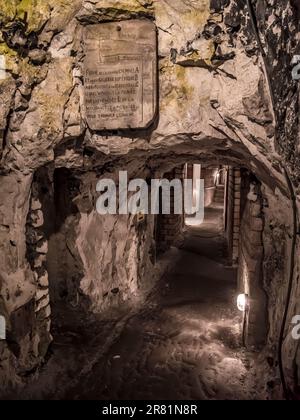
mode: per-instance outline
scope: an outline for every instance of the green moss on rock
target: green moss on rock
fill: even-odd
[[[17,19],[21,20],[26,21],[28,26],[27,29],[28,33],[32,32],[36,32],[40,30],[44,23],[49,19],[50,13],[50,2],[42,0],[22,0],[17,7],[17,11],[16,15]]]
[[[7,57],[17,57],[17,52],[8,47],[6,43],[4,42],[2,43],[0,43],[0,53],[1,55],[5,55]]]
[[[99,1],[98,6],[102,9],[113,9],[117,11],[125,11],[137,13],[149,13],[149,11],[153,10],[152,7],[152,1],[125,0],[102,0],[104,1]]]
[[[169,63],[164,66],[161,72],[163,78],[167,81],[165,85],[169,88],[165,90],[161,104],[161,110],[171,107],[175,109],[179,109],[179,111],[183,111],[188,106],[190,98],[193,96],[193,88],[190,84],[188,80],[188,69],[180,66]]]
[[[27,26],[27,33],[36,32],[40,31],[43,26],[50,18],[52,13],[58,17],[62,17],[66,14],[70,15],[70,11],[75,10],[82,1],[76,0],[26,0],[0,0],[0,21],[3,27],[14,21],[19,21],[26,22]]]
[[[0,0],[0,21],[2,26],[4,26],[15,19],[17,7],[20,2],[20,0],[8,0],[10,1],[4,0]]]

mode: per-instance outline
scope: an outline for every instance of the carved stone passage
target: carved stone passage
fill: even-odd
[[[84,67],[86,116],[90,128],[94,130],[110,130],[134,128],[146,128],[153,122],[156,113],[157,93],[157,43],[156,26],[151,22],[143,20],[126,21],[93,25],[86,27],[84,36],[86,57]]]

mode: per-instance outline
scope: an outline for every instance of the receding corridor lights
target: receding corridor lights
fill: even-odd
[[[237,299],[237,306],[240,311],[244,312],[248,309],[249,305],[249,298],[247,294],[240,294]]]

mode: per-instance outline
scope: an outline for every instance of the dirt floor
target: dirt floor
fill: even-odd
[[[241,315],[236,308],[236,271],[226,265],[222,233],[222,209],[211,208],[206,211],[206,221],[200,228],[188,228],[178,259],[142,310],[133,315],[119,319],[88,322],[83,319],[76,326],[72,313],[61,322],[61,327],[56,330],[50,358],[39,376],[22,393],[22,398],[46,399],[168,399],[195,400],[212,399],[259,399],[264,397],[257,383],[254,355],[245,351],[241,346]]]

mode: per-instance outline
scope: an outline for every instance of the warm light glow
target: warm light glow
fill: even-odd
[[[248,309],[249,303],[249,299],[247,294],[240,294],[237,299],[237,306],[240,311],[244,312]]]
[[[214,182],[216,186],[218,183],[219,177],[218,179],[219,173],[219,172],[217,169],[214,173]]]

